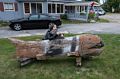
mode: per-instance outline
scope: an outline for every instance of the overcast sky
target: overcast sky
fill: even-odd
[[[105,0],[100,0],[100,3],[103,4],[103,1]]]

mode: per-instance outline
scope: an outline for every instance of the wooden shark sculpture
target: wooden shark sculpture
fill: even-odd
[[[99,36],[90,34],[85,34],[81,35],[72,37],[66,37],[63,39],[59,39],[48,41],[50,40],[34,41],[25,41],[14,38],[9,38],[7,39],[11,40],[14,45],[15,45],[16,49],[16,54],[17,58],[20,63],[20,66],[23,66],[27,64],[32,60],[30,59],[45,60],[50,57],[57,56],[62,56],[67,55],[65,56],[74,57],[72,56],[76,57],[76,64],[77,66],[81,66],[81,59],[82,57],[86,57],[97,56],[101,54],[102,50],[102,48],[104,45],[101,38]]]

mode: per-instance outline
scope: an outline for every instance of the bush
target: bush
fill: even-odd
[[[120,9],[119,4],[120,6],[119,2],[120,4],[120,0],[107,0],[102,6],[103,9],[107,12],[112,12],[112,8],[114,8],[114,13],[120,13]]]
[[[89,13],[88,18],[89,20],[93,19],[94,21],[95,17],[95,13]]]
[[[4,21],[0,20],[0,27],[8,26],[9,24],[9,22]]]
[[[66,14],[63,14],[61,15],[60,16],[61,19],[66,19],[67,21],[68,18]]]
[[[116,9],[115,10],[116,13],[120,13],[120,8],[118,8]]]
[[[80,15],[87,15],[84,13],[80,13]]]

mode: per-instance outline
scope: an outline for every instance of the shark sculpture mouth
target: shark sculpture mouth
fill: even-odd
[[[88,49],[91,49],[92,53],[88,55],[91,56],[96,56],[100,55],[103,50],[102,47],[104,47],[104,44],[101,40],[100,43],[98,43],[92,47]]]
[[[100,55],[103,49],[101,48],[105,46],[104,45],[101,38],[99,36],[90,34],[84,34],[82,35],[71,37],[67,37],[63,39],[54,40],[50,41],[49,40],[37,41],[26,41],[20,40],[13,38],[9,38],[15,46],[16,48],[16,55],[19,61],[21,66],[28,64],[30,61],[31,63],[31,59],[44,60],[50,57],[50,56],[52,57],[57,55],[58,56],[64,56],[62,55],[72,56],[76,57],[76,65],[82,66],[81,65],[81,57],[88,56],[96,56]]]
[[[104,47],[104,44],[101,40],[100,43],[98,43],[92,47],[88,49],[98,48],[100,48]]]

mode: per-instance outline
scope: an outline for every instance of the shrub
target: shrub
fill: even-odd
[[[95,17],[95,13],[89,13],[88,18],[89,19],[94,19]]]
[[[0,27],[8,26],[9,24],[9,22],[4,21],[0,20]]]
[[[80,15],[85,15],[85,13],[80,13]]]
[[[59,16],[61,17],[59,18],[64,19],[68,19],[67,14],[63,14]]]

